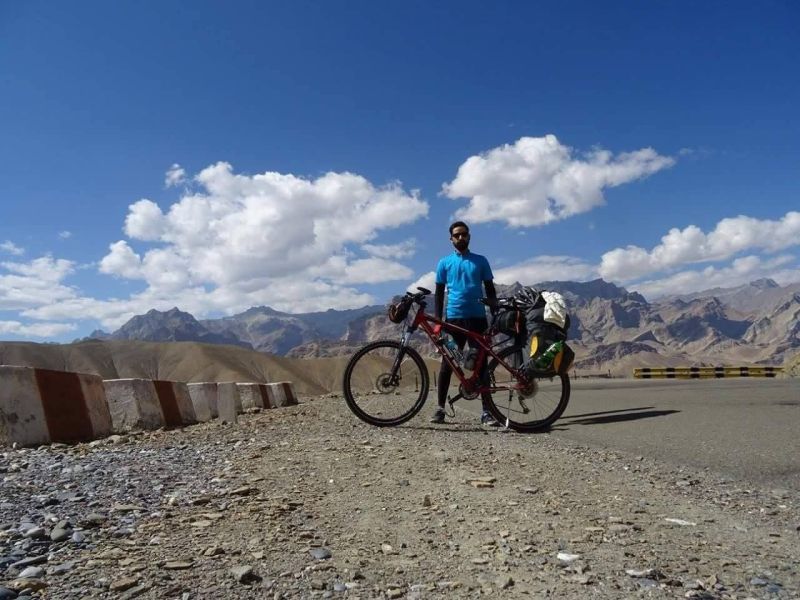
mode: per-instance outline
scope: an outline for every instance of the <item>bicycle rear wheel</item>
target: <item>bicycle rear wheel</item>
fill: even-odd
[[[518,384],[514,373],[505,368],[497,359],[492,359],[488,367],[492,387],[507,387],[511,389],[495,392],[487,408],[492,415],[500,424],[521,432],[533,432],[547,429],[562,415],[568,404],[570,393],[570,382],[567,374],[557,375],[552,378],[535,379],[529,389],[522,391],[516,388]],[[513,368],[517,368],[524,363],[521,349],[511,347],[499,352],[500,357]]]
[[[366,345],[354,354],[345,369],[343,380],[343,391],[347,405],[359,419],[376,426],[396,426],[408,421],[420,411],[427,397],[429,388],[429,376],[427,368],[419,354],[412,348],[402,346],[398,341],[380,340]]]

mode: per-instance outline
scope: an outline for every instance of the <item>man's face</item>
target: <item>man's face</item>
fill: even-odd
[[[467,229],[463,226],[459,226],[454,228],[451,234],[451,241],[456,250],[462,253],[468,248],[470,237]]]

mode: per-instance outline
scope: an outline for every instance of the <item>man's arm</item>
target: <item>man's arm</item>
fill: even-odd
[[[442,318],[443,314],[444,306],[445,284],[437,283],[435,289],[435,316],[440,319]]]
[[[496,290],[494,284],[492,280],[485,280],[484,285],[488,302],[489,308],[493,315],[496,310],[497,306],[497,297]]]

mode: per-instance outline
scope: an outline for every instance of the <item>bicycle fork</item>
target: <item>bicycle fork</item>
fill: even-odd
[[[401,366],[406,353],[406,348],[412,333],[411,331],[405,331],[401,339],[401,347],[394,360],[389,373],[390,382],[389,383],[395,387],[399,385],[401,374]]]

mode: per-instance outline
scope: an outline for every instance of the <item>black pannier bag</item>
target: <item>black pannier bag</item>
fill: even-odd
[[[497,318],[497,325],[499,332],[513,337],[523,336],[526,332],[526,320],[525,313],[520,310],[508,310],[500,313]]]

